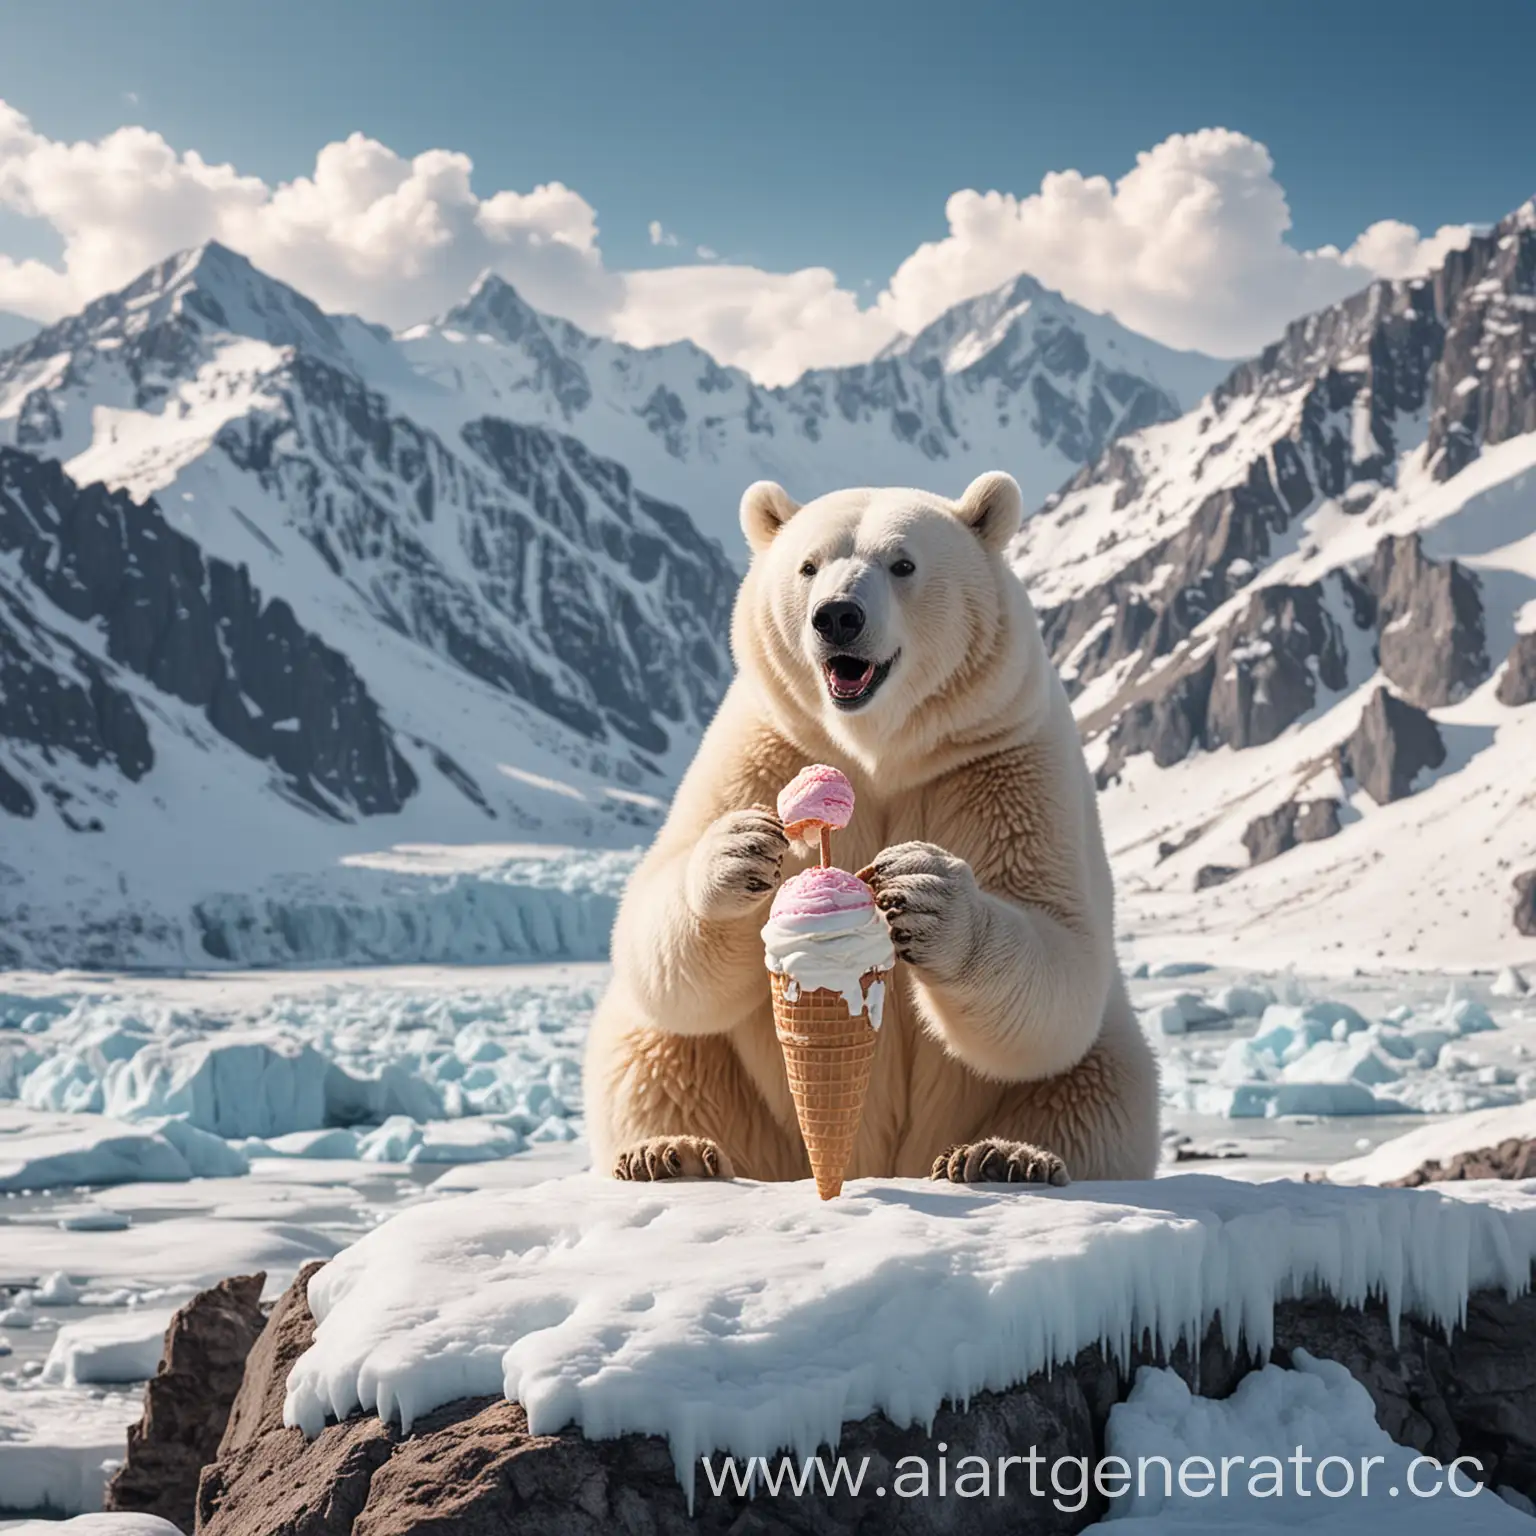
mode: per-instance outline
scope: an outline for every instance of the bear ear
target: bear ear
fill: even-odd
[[[744,493],[740,505],[740,523],[750,548],[755,552],[766,549],[782,527],[800,508],[779,484],[764,480],[753,483]]]
[[[985,547],[994,552],[1001,552],[1020,527],[1023,512],[1022,493],[1013,477],[1001,471],[992,471],[979,476],[969,485],[956,504],[956,514],[977,536]]]

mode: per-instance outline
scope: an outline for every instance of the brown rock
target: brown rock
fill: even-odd
[[[1226,883],[1242,872],[1238,867],[1215,864],[1207,864],[1200,867],[1196,873],[1194,887],[1196,891],[1206,890]]]
[[[328,1427],[311,1442],[297,1429],[272,1429],[204,1468],[197,1488],[195,1529],[199,1536],[234,1536],[259,1532],[266,1536],[347,1536],[368,1500],[372,1477],[391,1455],[394,1436],[377,1418],[359,1418]],[[276,1377],[275,1386],[280,1394],[284,1377]]]
[[[1438,1182],[1490,1179],[1536,1179],[1536,1139],[1509,1138],[1495,1146],[1457,1154],[1447,1161],[1428,1160],[1403,1178],[1387,1182],[1394,1187],[1415,1187]]]
[[[126,1459],[107,1486],[104,1507],[110,1511],[153,1513],[191,1532],[200,1468],[215,1456],[244,1372],[246,1359],[267,1321],[259,1305],[265,1274],[229,1278],[198,1294],[175,1313],[168,1328],[159,1373],[147,1384],[142,1418],[128,1429]]]
[[[1442,564],[1425,557],[1419,535],[1386,536],[1377,544],[1369,583],[1378,602],[1378,646],[1382,670],[1411,703],[1426,709],[1456,702],[1483,682],[1491,671],[1486,650],[1483,606],[1477,578],[1453,560]]]
[[[1426,712],[1394,696],[1385,686],[1379,686],[1365,705],[1355,732],[1336,750],[1340,772],[1359,783],[1380,806],[1411,795],[1415,779],[1422,770],[1441,767],[1447,754],[1438,726]]]
[[[1519,875],[1514,882],[1515,900],[1513,915],[1514,926],[1519,933],[1528,937],[1536,937],[1536,869]]]
[[[275,1306],[252,1347],[217,1450],[220,1457],[241,1448],[270,1431],[281,1430],[285,1383],[290,1368],[312,1343],[315,1324],[307,1304],[307,1289],[310,1279],[325,1263],[318,1259],[305,1264]]]
[[[1503,704],[1518,708],[1536,701],[1536,631],[1516,636],[1496,689],[1496,698]]]
[[[943,1408],[930,1431],[899,1428],[878,1414],[843,1427],[838,1452],[864,1480],[857,1497],[847,1490],[713,1495],[701,1473],[691,1515],[665,1442],[645,1435],[590,1442],[574,1431],[532,1436],[520,1406],[486,1398],[451,1403],[417,1421],[408,1437],[363,1416],[327,1428],[312,1442],[280,1426],[280,1397],[289,1366],[313,1332],[303,1292],[308,1273],[286,1295],[251,1363],[241,1401],[253,1405],[227,1439],[236,1440],[203,1475],[198,1502],[198,1536],[606,1536],[863,1536],[1080,1531],[1103,1514],[1102,1501],[1092,1497],[1076,1512],[1029,1496],[1027,1477],[1010,1480],[1005,1498],[893,1497],[895,1479],[921,1457],[936,1479],[940,1440],[951,1479],[965,1455],[996,1461],[1035,1446],[1043,1457],[1098,1455],[1110,1409],[1124,1397],[1139,1364],[1169,1365],[1204,1396],[1225,1397],[1257,1362],[1244,1348],[1229,1350],[1215,1320],[1197,1352],[1181,1344],[1169,1354],[1138,1348],[1124,1368],[1095,1347],[1007,1392],[978,1394],[965,1408]],[[1296,1348],[1342,1362],[1370,1392],[1382,1426],[1400,1442],[1445,1461],[1459,1454],[1478,1456],[1489,1480],[1536,1493],[1536,1298],[1477,1293],[1469,1300],[1467,1321],[1448,1342],[1440,1329],[1403,1317],[1396,1340],[1380,1303],[1349,1310],[1322,1296],[1284,1302],[1275,1311],[1275,1359],[1285,1365]]]
[[[1243,843],[1249,854],[1251,864],[1257,865],[1277,858],[1300,843],[1323,840],[1337,835],[1340,829],[1339,802],[1330,797],[1301,804],[1291,801],[1250,822],[1243,835]]]

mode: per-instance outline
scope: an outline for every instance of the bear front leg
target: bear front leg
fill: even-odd
[[[631,990],[639,1012],[656,1028],[687,1035],[726,1032],[766,999],[760,931],[789,846],[778,818],[765,807],[726,813],[708,826],[691,849],[655,849],[637,871],[621,905],[611,941],[615,972]]]
[[[859,876],[872,886],[899,958],[913,967],[923,1016],[954,1055],[985,1077],[1020,1082],[1068,1071],[1091,1046],[1101,1027],[1114,962],[1108,933],[1090,920],[1076,920],[982,890],[969,863],[932,844],[910,841],[887,849]]]

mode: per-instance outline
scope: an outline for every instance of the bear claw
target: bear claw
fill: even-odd
[[[1027,1143],[996,1138],[988,1138],[974,1143],[960,1144],[948,1148],[935,1159],[930,1175],[931,1179],[960,1183],[1023,1183],[1065,1186],[1071,1181],[1064,1162],[1055,1154]]]
[[[613,1177],[619,1181],[651,1182],[689,1178],[734,1178],[734,1171],[728,1157],[716,1143],[706,1138],[690,1136],[664,1136],[651,1138],[619,1154],[613,1167]]]

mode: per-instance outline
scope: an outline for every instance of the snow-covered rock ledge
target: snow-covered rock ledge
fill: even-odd
[[[534,1435],[575,1425],[594,1440],[635,1433],[665,1437],[685,1486],[704,1453],[809,1455],[838,1439],[842,1424],[879,1412],[896,1424],[931,1424],[941,1405],[1008,1388],[1096,1343],[1124,1361],[1144,1333],[1164,1346],[1199,1341],[1218,1318],[1228,1347],[1271,1348],[1276,1302],[1320,1289],[1347,1307],[1380,1297],[1394,1322],[1404,1312],[1449,1331],[1475,1289],[1525,1293],[1536,1254],[1536,1185],[1474,1185],[1427,1193],[1286,1183],[1247,1185],[1205,1176],[1040,1191],[860,1180],[838,1202],[816,1203],[807,1184],[688,1183],[643,1190],[586,1175],[524,1189],[486,1192],[406,1210],[343,1252],[309,1286],[317,1336],[289,1377],[284,1420],[311,1435],[361,1409],[403,1425],[456,1398],[498,1394],[525,1407]]]
[[[882,1487],[905,1459],[1023,1454],[1094,1459],[1129,1443],[1136,1420],[1115,1421],[1139,1365],[1166,1362],[1173,1370],[1144,1373],[1127,1408],[1154,1419],[1182,1392],[1193,1450],[1209,1417],[1239,1408],[1312,1399],[1313,1414],[1278,1411],[1265,1432],[1339,1446],[1338,1434],[1393,1457],[1476,1455],[1498,1486],[1536,1493],[1536,1298],[1526,1289],[1536,1244],[1536,1185],[1460,1186],[1453,1193],[1234,1183],[1194,1177],[1046,1192],[866,1182],[833,1206],[817,1206],[805,1186],[691,1185],[649,1191],[584,1179],[445,1202],[406,1212],[288,1291],[253,1353],[217,1460],[202,1473],[196,1514],[199,1536],[391,1536],[428,1524],[446,1535],[491,1529],[555,1532],[877,1532],[896,1506],[876,1493],[713,1490],[679,1449],[761,1454],[833,1444]],[[1106,1511],[1098,1496],[1070,1509],[1019,1486],[996,1498],[905,1500],[899,1528],[911,1532],[1079,1531]],[[1517,1515],[1488,1494],[1469,1529],[1502,1530]],[[1259,1382],[1250,1345],[1272,1346],[1277,1362]],[[366,1410],[380,1404],[410,1419],[409,1433]],[[1149,1332],[1195,1342],[1159,1351]]]

